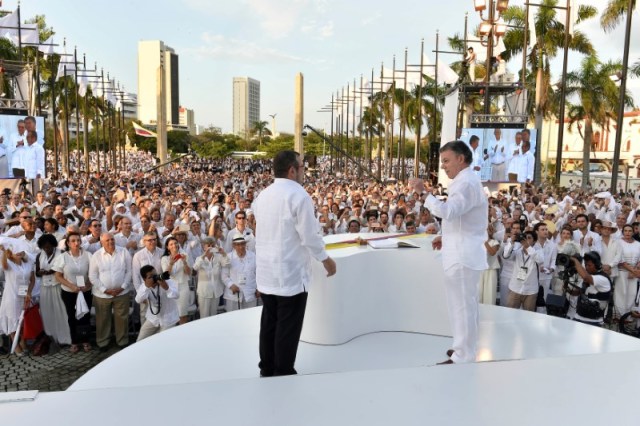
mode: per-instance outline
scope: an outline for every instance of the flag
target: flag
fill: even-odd
[[[1,36],[13,41],[13,39],[17,40],[17,29],[13,29],[18,27],[19,24],[17,10],[1,18],[0,19],[0,28]],[[14,28],[5,28],[7,27],[14,27]]]
[[[134,122],[132,122],[133,127],[136,134],[136,135],[144,137],[152,137],[157,138],[157,134],[148,130]]]
[[[45,60],[47,57],[47,55],[53,54],[55,53],[54,46],[53,35],[46,40],[46,41],[39,45],[38,50],[44,54]]]
[[[458,81],[459,77],[450,67],[439,58],[437,66],[438,76],[439,83],[452,84],[456,83]],[[435,78],[435,68],[429,58],[425,53],[423,57],[424,74],[432,78]]]
[[[575,25],[578,19],[578,11],[579,7],[578,2],[577,0],[571,0],[570,3],[569,23],[569,27],[568,30],[570,35],[573,36],[574,34]],[[566,9],[565,12],[566,14]]]
[[[527,16],[528,21],[529,35],[528,33],[529,41],[528,45],[534,47],[537,43],[537,37],[535,23],[535,15],[532,8],[529,8],[528,13],[528,18]]]
[[[88,87],[90,86],[88,76],[86,75],[86,71],[84,71],[79,75],[78,80],[78,92],[79,96],[84,97],[86,95]]]
[[[56,81],[65,76],[65,66],[66,68],[66,77],[74,74],[76,67],[75,61],[72,57],[67,55],[66,44],[63,49],[63,52],[60,57],[60,61],[58,67]]]

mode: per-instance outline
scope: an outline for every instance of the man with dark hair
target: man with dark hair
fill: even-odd
[[[42,148],[44,144],[44,140],[42,136],[38,137],[36,126],[36,121],[35,117],[31,116],[27,116],[24,120],[24,123],[26,131],[29,132],[33,131],[36,132],[36,138],[38,143]]]
[[[480,177],[481,175],[481,171],[484,160],[482,150],[479,145],[480,141],[479,137],[475,135],[472,135],[469,140],[469,144],[471,148],[473,160],[471,166],[476,175]]]
[[[582,254],[592,251],[596,251],[598,254],[602,254],[602,249],[601,236],[595,232],[589,230],[589,220],[587,215],[583,213],[576,215],[577,228],[573,233],[573,240],[580,245]]]
[[[535,158],[530,150],[530,143],[527,141],[523,141],[521,145],[522,154],[518,158],[516,167],[517,173],[517,181],[520,183],[531,183],[533,180],[534,174]]]
[[[476,358],[478,333],[478,285],[482,271],[488,268],[484,245],[487,237],[488,215],[488,203],[479,178],[471,169],[472,153],[468,146],[462,141],[455,141],[445,144],[440,150],[441,166],[451,181],[448,188],[448,198],[446,202],[433,197],[434,187],[425,200],[425,206],[433,215],[442,218],[442,236],[434,239],[432,244],[435,249],[442,249],[442,254],[448,310],[453,336],[453,348],[446,352],[450,358],[442,364],[474,362]]]
[[[584,256],[584,268],[580,261],[574,257],[571,258],[578,274],[582,279],[583,284],[582,291],[584,295],[592,304],[591,309],[584,309],[582,305],[578,303],[573,320],[600,327],[604,322],[604,314],[607,308],[611,290],[611,279],[602,269],[602,264],[600,256],[597,252],[587,252]],[[574,288],[570,290],[571,295],[577,298],[581,292],[579,289]]]
[[[312,258],[322,263],[329,277],[336,273],[336,263],[326,253],[324,243],[317,230],[317,223],[311,198],[302,185],[304,177],[304,164],[299,154],[293,151],[282,151],[275,155],[273,165],[275,181],[259,194],[253,205],[258,229],[256,233],[256,272],[257,288],[263,301],[259,347],[260,357],[259,369],[262,377],[297,374],[294,365],[306,307],[307,292],[311,282],[311,264]]]
[[[140,268],[139,273],[143,283],[136,290],[135,301],[140,304],[148,304],[149,308],[145,313],[145,320],[137,337],[137,341],[141,340],[162,331],[166,330],[175,326],[179,319],[177,300],[179,296],[179,292],[177,283],[170,279],[164,279],[162,275],[158,275],[156,270],[153,265],[147,264]]]

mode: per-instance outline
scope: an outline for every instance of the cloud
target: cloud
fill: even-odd
[[[322,40],[333,36],[333,32],[334,26],[333,21],[329,21],[325,23],[320,23],[314,20],[306,22],[300,27],[300,31],[304,34],[309,35],[316,39]]]
[[[376,12],[375,14],[367,17],[364,17],[361,21],[361,26],[367,26],[372,24],[380,20],[383,16],[381,12]]]
[[[204,33],[201,37],[204,44],[201,47],[186,49],[203,58],[210,58],[230,60],[245,63],[281,63],[285,62],[292,63],[319,63],[319,61],[301,57],[292,54],[272,47],[267,47],[254,42],[234,38],[230,38],[220,34],[214,34]]]

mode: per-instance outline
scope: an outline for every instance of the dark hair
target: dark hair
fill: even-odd
[[[537,242],[537,236],[535,232],[533,231],[525,231],[524,233],[525,237],[528,236],[532,236],[534,242]]]
[[[300,154],[292,150],[285,150],[278,152],[274,158],[273,163],[274,176],[277,178],[286,178],[291,167],[298,166],[298,159]]]
[[[81,240],[82,238],[79,232],[73,231],[71,231],[66,234],[65,243],[65,250],[68,251],[70,250],[69,245],[69,241],[70,237],[75,236],[79,237]]]
[[[38,136],[37,131],[33,130],[33,131],[28,132],[28,136],[30,136],[34,138],[34,140],[37,140]]]
[[[165,250],[163,255],[165,256],[169,256],[170,254],[168,247],[168,244],[172,241],[177,241],[175,242],[179,244],[179,243],[175,237],[172,236],[168,238],[167,239],[165,242]]]
[[[589,220],[589,219],[587,215],[582,213],[575,216],[576,221],[580,218],[584,218],[587,222],[588,224]]]
[[[597,270],[603,269],[602,268],[602,264],[600,255],[596,252],[595,251],[591,251],[584,254],[583,258],[584,258],[585,265],[587,261],[588,261],[592,262]]]
[[[58,244],[57,239],[51,234],[44,234],[38,239],[37,244],[38,248],[42,249],[46,245],[50,245],[55,248]]]
[[[151,271],[155,269],[153,265],[145,265],[141,267],[139,272],[142,278],[145,279],[147,274]]]
[[[59,229],[59,224],[57,220],[53,218],[48,218],[44,219],[44,222],[48,223],[52,225],[56,231]]]
[[[540,227],[545,226],[547,226],[547,223],[543,222],[539,222],[535,224],[533,228],[533,230],[536,234],[538,232]]]
[[[474,143],[472,142],[478,141],[480,140],[478,136],[476,135],[472,135],[469,140],[469,144]]]
[[[469,165],[473,162],[473,155],[471,150],[467,144],[462,141],[457,140],[455,141],[451,141],[447,143],[441,147],[439,152],[442,153],[447,151],[451,151],[458,155],[462,155],[464,158],[464,162]]]

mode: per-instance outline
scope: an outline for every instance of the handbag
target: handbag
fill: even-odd
[[[21,337],[26,340],[36,339],[44,330],[43,324],[39,310],[39,305],[35,305],[26,309],[25,312],[23,324],[23,332]]]
[[[78,294],[76,302],[76,311],[75,315],[77,320],[78,320],[85,316],[89,311],[89,309],[83,294],[80,290]]]

